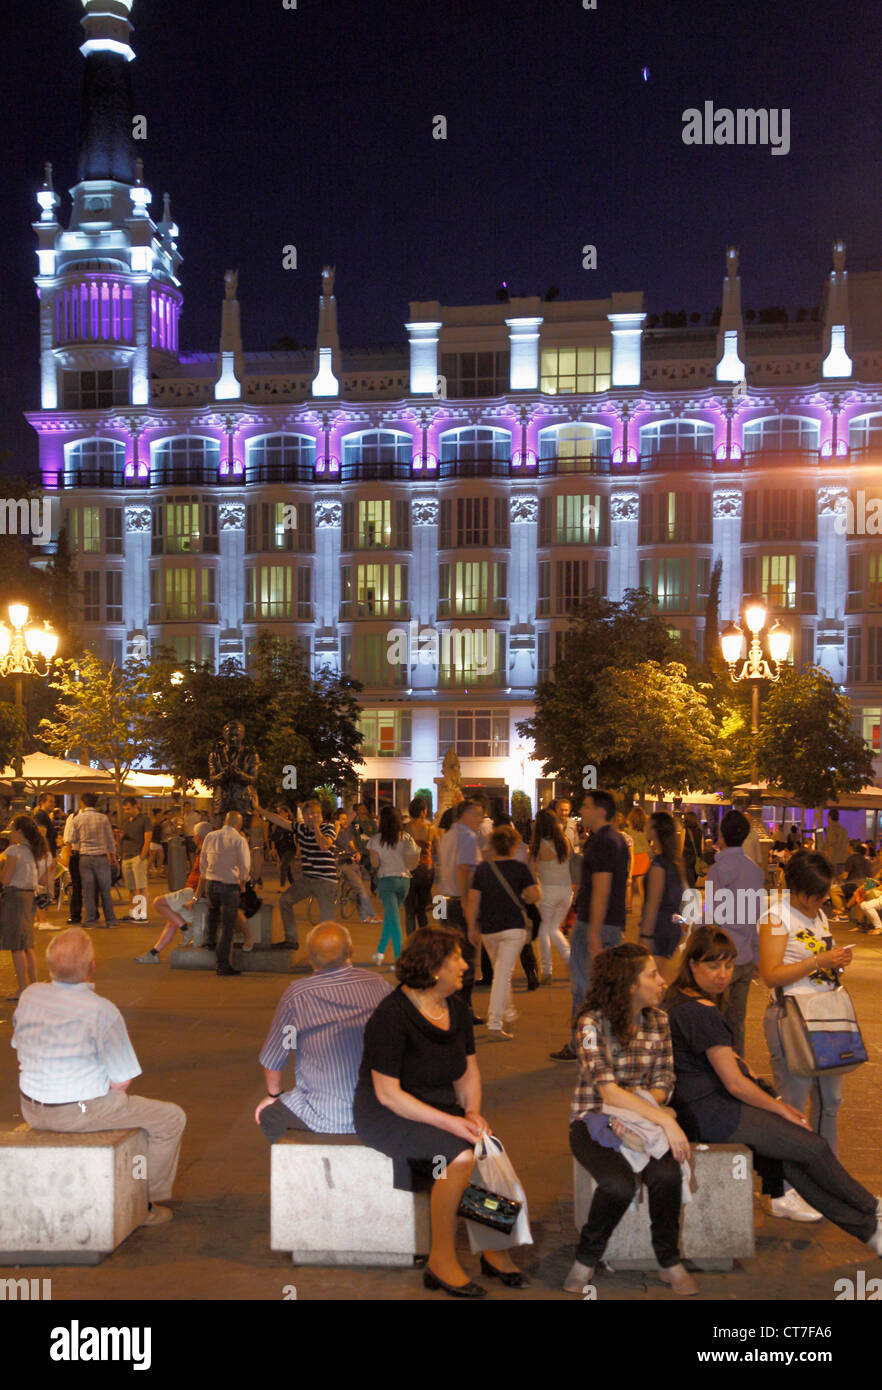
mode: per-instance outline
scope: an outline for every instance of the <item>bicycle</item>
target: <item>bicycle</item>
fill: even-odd
[[[335,900],[335,911],[339,916],[340,920],[347,921],[357,915],[359,907],[358,893],[347,879],[340,875],[337,882],[337,892]],[[311,895],[307,901],[307,914],[311,925],[317,925],[320,920],[320,910],[317,898]]]

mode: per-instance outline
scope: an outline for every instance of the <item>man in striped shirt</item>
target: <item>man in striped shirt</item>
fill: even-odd
[[[347,929],[327,920],[312,930],[307,939],[307,951],[315,973],[290,985],[280,1000],[259,1059],[265,1073],[267,1094],[255,1110],[255,1118],[270,1142],[291,1129],[323,1133],[354,1134],[353,1099],[363,1048],[363,1035],[367,1020],[390,990],[390,985],[375,973],[352,966],[352,941]],[[296,1051],[296,1086],[284,1092],[282,1079],[285,1067]]]
[[[37,983],[24,990],[14,1016],[12,1045],[18,1053],[22,1117],[35,1130],[78,1133],[143,1127],[147,1134],[147,1189],[149,1208],[145,1224],[160,1224],[171,1219],[171,1211],[154,1203],[171,1197],[187,1115],[178,1105],[126,1094],[130,1081],[142,1073],[119,1008],[94,992],[95,957],[91,939],[81,927],[61,931],[50,943],[45,954],[52,983]]]
[[[285,821],[264,812],[265,817],[274,823],[294,831],[304,875],[299,881],[291,884],[280,897],[279,903],[286,942],[296,949],[299,945],[294,909],[295,903],[315,896],[320,920],[333,920],[336,912],[337,880],[337,859],[334,850],[336,831],[332,823],[321,821],[321,806],[318,800],[310,800],[303,807],[303,824]]]

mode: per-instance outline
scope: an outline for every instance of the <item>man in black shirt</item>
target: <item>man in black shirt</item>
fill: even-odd
[[[576,900],[576,921],[570,937],[571,954],[569,967],[574,1021],[583,1006],[590,981],[591,963],[601,950],[621,944],[626,924],[626,895],[629,861],[629,852],[626,840],[615,828],[616,801],[610,792],[595,790],[585,796],[581,811],[582,825],[592,834],[584,846],[581,883]],[[551,1057],[556,1060],[577,1060],[575,1032],[573,1030],[570,1042]]]
[[[55,804],[54,794],[46,792],[41,795],[38,800],[38,808],[34,815],[34,820],[42,829],[46,837],[51,855],[55,858],[57,849],[57,830],[53,818],[53,812]]]

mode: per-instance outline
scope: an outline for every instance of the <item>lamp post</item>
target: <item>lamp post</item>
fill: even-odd
[[[792,635],[775,620],[766,633],[767,646],[774,670],[765,656],[760,635],[767,625],[767,609],[761,601],[750,599],[744,606],[744,621],[751,635],[746,658],[740,666],[744,633],[736,623],[730,623],[721,635],[721,648],[733,682],[749,680],[751,684],[752,738],[752,775],[753,785],[749,809],[762,809],[762,798],[758,783],[757,760],[757,739],[759,731],[760,691],[764,681],[775,683],[780,679],[782,665],[788,658]]]
[[[42,628],[36,625],[26,628],[29,612],[27,604],[13,602],[8,605],[9,627],[0,621],[0,677],[15,676],[15,702],[23,717],[23,675],[35,675],[46,678],[50,673],[58,645],[58,636],[52,629],[48,621],[44,621]],[[14,757],[14,778],[12,784],[12,810],[15,815],[24,812],[23,744],[19,742]]]

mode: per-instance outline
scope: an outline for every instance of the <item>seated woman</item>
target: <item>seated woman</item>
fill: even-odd
[[[628,1111],[662,1129],[669,1148],[659,1157],[651,1157],[641,1172],[648,1188],[652,1241],[662,1280],[683,1296],[699,1292],[697,1286],[680,1261],[679,1242],[682,1178],[680,1164],[689,1158],[689,1143],[667,1102],[674,1084],[673,1059],[668,1019],[659,1006],[666,985],[649,951],[629,942],[603,952],[595,959],[591,987],[576,1026],[580,1076],[571,1107],[570,1141],[572,1153],[597,1183],[587,1221],[581,1231],[576,1258],[564,1284],[565,1291],[582,1293],[592,1278],[611,1236],[635,1195],[638,1177],[622,1151],[600,1144],[591,1134],[588,1121],[606,1106]],[[620,1139],[626,1126],[614,1119],[612,1129]],[[641,1087],[652,1099],[635,1094]]]
[[[431,1249],[423,1277],[424,1287],[464,1298],[483,1298],[487,1289],[469,1280],[458,1261],[455,1246],[457,1208],[472,1175],[474,1142],[491,1127],[481,1115],[481,1080],[476,1058],[471,1010],[456,996],[467,968],[461,952],[461,935],[446,928],[420,928],[407,941],[395,965],[400,987],[379,1004],[366,1025],[362,1062],[354,1099],[354,1129],[363,1142],[393,1158],[394,1187],[414,1191],[414,1171],[431,1180]],[[485,1251],[481,1258],[482,1273],[516,1289],[530,1286],[505,1251]]]
[[[692,933],[683,955],[682,967],[667,996],[676,1077],[673,1104],[686,1133],[697,1142],[745,1144],[762,1160],[777,1160],[776,1186],[779,1197],[783,1189],[782,1176],[814,1209],[866,1244],[877,1254],[882,1254],[882,1203],[852,1178],[820,1135],[813,1132],[804,1113],[764,1090],[734,1052],[732,1034],[719,1006],[731,978],[737,949],[725,931],[705,926]],[[764,1162],[764,1174],[774,1166]]]

